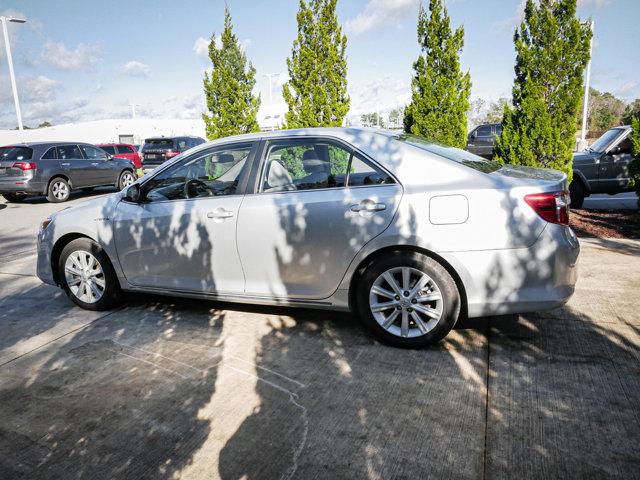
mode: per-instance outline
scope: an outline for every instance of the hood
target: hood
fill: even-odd
[[[78,223],[88,222],[100,219],[110,219],[114,211],[117,204],[123,196],[123,192],[117,192],[110,195],[86,201],[79,204],[64,209],[51,216],[53,217],[66,220],[71,219]]]

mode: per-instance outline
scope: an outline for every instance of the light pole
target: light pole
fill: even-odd
[[[10,77],[12,88],[19,130],[23,130],[23,126],[21,113],[15,77],[8,32],[7,22],[20,23],[25,23],[26,19],[21,19],[10,17],[0,16],[0,21],[2,25],[6,51]]]
[[[132,119],[135,119],[136,117],[136,107],[141,105],[132,103],[127,106],[130,106],[132,110]]]
[[[590,42],[589,55],[589,59],[586,71],[585,90],[583,102],[582,127],[581,134],[580,146],[579,150],[585,149],[587,145],[586,138],[587,115],[588,111],[589,90],[590,86],[591,60],[592,53],[593,47],[593,40],[594,22],[595,21],[591,20],[590,25],[592,36]]]

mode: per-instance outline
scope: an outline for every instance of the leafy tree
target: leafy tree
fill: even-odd
[[[294,41],[291,58],[286,59],[290,79],[283,87],[283,97],[289,107],[285,117],[288,128],[297,128],[327,126],[340,126],[349,109],[350,102],[347,92],[346,36],[343,34],[336,15],[336,0],[300,0],[297,16],[298,36]]]
[[[501,123],[503,119],[505,108],[511,108],[511,99],[501,97],[496,101],[492,101],[484,117],[484,123]]]
[[[428,14],[421,4],[418,19],[418,38],[422,52],[413,66],[415,73],[412,82],[412,101],[405,109],[404,126],[406,132],[423,135],[432,140],[461,148],[465,146],[467,133],[467,120],[466,113],[469,107],[469,97],[471,85],[470,74],[461,72],[459,56],[464,44],[464,30],[462,26],[452,32],[449,17],[442,0],[430,0]]]
[[[209,112],[202,115],[206,128],[207,138],[214,139],[239,134],[258,131],[257,113],[260,105],[260,96],[254,96],[252,92],[256,82],[255,77],[256,70],[248,60],[232,28],[232,20],[229,10],[225,6],[225,20],[219,48],[216,43],[214,34],[209,45],[209,57],[213,65],[211,74],[205,73],[203,84],[206,101]]]
[[[404,107],[396,107],[389,112],[388,118],[390,126],[394,128],[399,128],[402,124],[404,116]]]
[[[629,169],[631,180],[631,185],[633,186],[638,197],[638,205],[640,208],[640,117],[637,116],[633,117],[631,122],[632,130],[631,138],[632,146],[632,156],[633,158],[629,165]]]
[[[640,98],[638,98],[626,106],[623,116],[622,122],[626,125],[631,125],[634,117],[640,119]]]
[[[588,120],[587,127],[590,133],[590,136],[621,124],[625,108],[624,102],[608,92],[602,92],[590,87],[587,115]],[[580,129],[582,122],[582,103],[579,108],[578,126]]]
[[[515,69],[516,76],[513,88],[513,108],[505,107],[502,138],[497,142],[496,155],[497,160],[514,164],[553,168],[564,171],[571,180],[572,175],[572,152],[575,145],[575,131],[578,108],[582,94],[583,71],[589,59],[589,46],[591,31],[588,25],[581,24],[576,15],[576,0],[540,0],[538,5],[532,0],[527,0],[524,19],[514,34],[514,41],[517,54]]]
[[[376,112],[371,113],[366,113],[361,116],[361,121],[364,126],[371,127],[384,127],[385,125],[384,121],[380,115]]]
[[[37,128],[41,128],[50,127],[53,125],[49,122],[47,121],[43,121],[45,122],[40,123]]]

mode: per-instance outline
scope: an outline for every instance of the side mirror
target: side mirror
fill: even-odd
[[[107,154],[107,156],[106,160],[109,161],[113,160],[114,156],[110,154]]]
[[[141,190],[140,185],[136,183],[129,186],[125,191],[124,196],[124,200],[133,203],[141,203]]]
[[[620,153],[621,152],[621,148],[618,144],[618,146],[614,147],[607,152],[610,155],[615,155]]]

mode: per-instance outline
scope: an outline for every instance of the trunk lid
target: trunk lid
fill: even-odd
[[[564,191],[568,190],[567,177],[565,173],[555,170],[550,169],[511,165],[505,164],[499,169],[489,174],[503,183],[505,187],[531,187],[542,192],[560,191]]]

